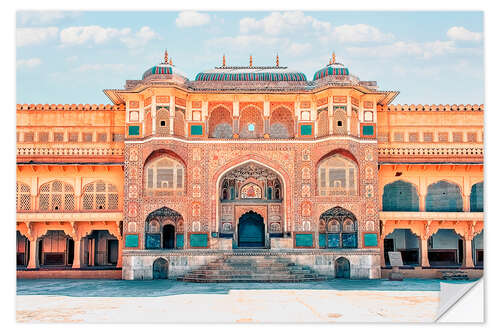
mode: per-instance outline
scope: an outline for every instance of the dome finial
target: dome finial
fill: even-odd
[[[168,52],[169,51],[165,50],[164,55],[164,63],[167,64],[168,62]]]
[[[279,67],[279,55],[277,52],[276,59],[276,67]]]
[[[223,54],[222,61],[222,67],[226,67],[226,61],[225,54]]]
[[[171,56],[169,60],[169,65],[172,66],[173,65],[172,58]]]
[[[332,64],[335,64],[335,59],[336,61],[335,56],[335,52],[332,52]]]
[[[249,64],[250,68],[251,67],[253,66],[253,62],[252,55],[250,55]]]

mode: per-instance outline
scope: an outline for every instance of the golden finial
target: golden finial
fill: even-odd
[[[279,67],[279,56],[277,53],[276,58],[276,67]]]
[[[252,55],[250,55],[249,66],[252,67],[253,65]]]
[[[332,64],[335,64],[335,52],[332,52]]]
[[[226,67],[226,59],[224,54],[223,53],[222,63],[222,67]]]
[[[164,57],[164,63],[168,63],[168,54],[167,50],[165,50]]]
[[[169,60],[169,65],[172,66],[173,65],[172,58],[171,56]]]

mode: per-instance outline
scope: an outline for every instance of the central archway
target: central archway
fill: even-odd
[[[265,231],[264,218],[259,214],[251,211],[244,214],[239,218],[238,227],[238,247],[265,247]]]

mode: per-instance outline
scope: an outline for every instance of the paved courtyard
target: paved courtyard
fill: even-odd
[[[42,280],[19,280],[17,290],[16,315],[18,322],[42,323],[57,322],[102,323],[132,322],[149,323],[186,323],[205,322],[244,323],[275,322],[279,323],[294,322],[429,322],[435,317],[439,302],[439,280],[409,280],[404,282],[376,281],[332,281],[298,284],[194,284],[170,281]]]

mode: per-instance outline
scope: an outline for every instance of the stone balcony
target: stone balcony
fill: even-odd
[[[484,212],[418,212],[396,211],[380,211],[379,214],[379,219],[383,221],[390,220],[409,220],[414,221],[418,220],[427,221],[431,220],[436,221],[484,221]]]

